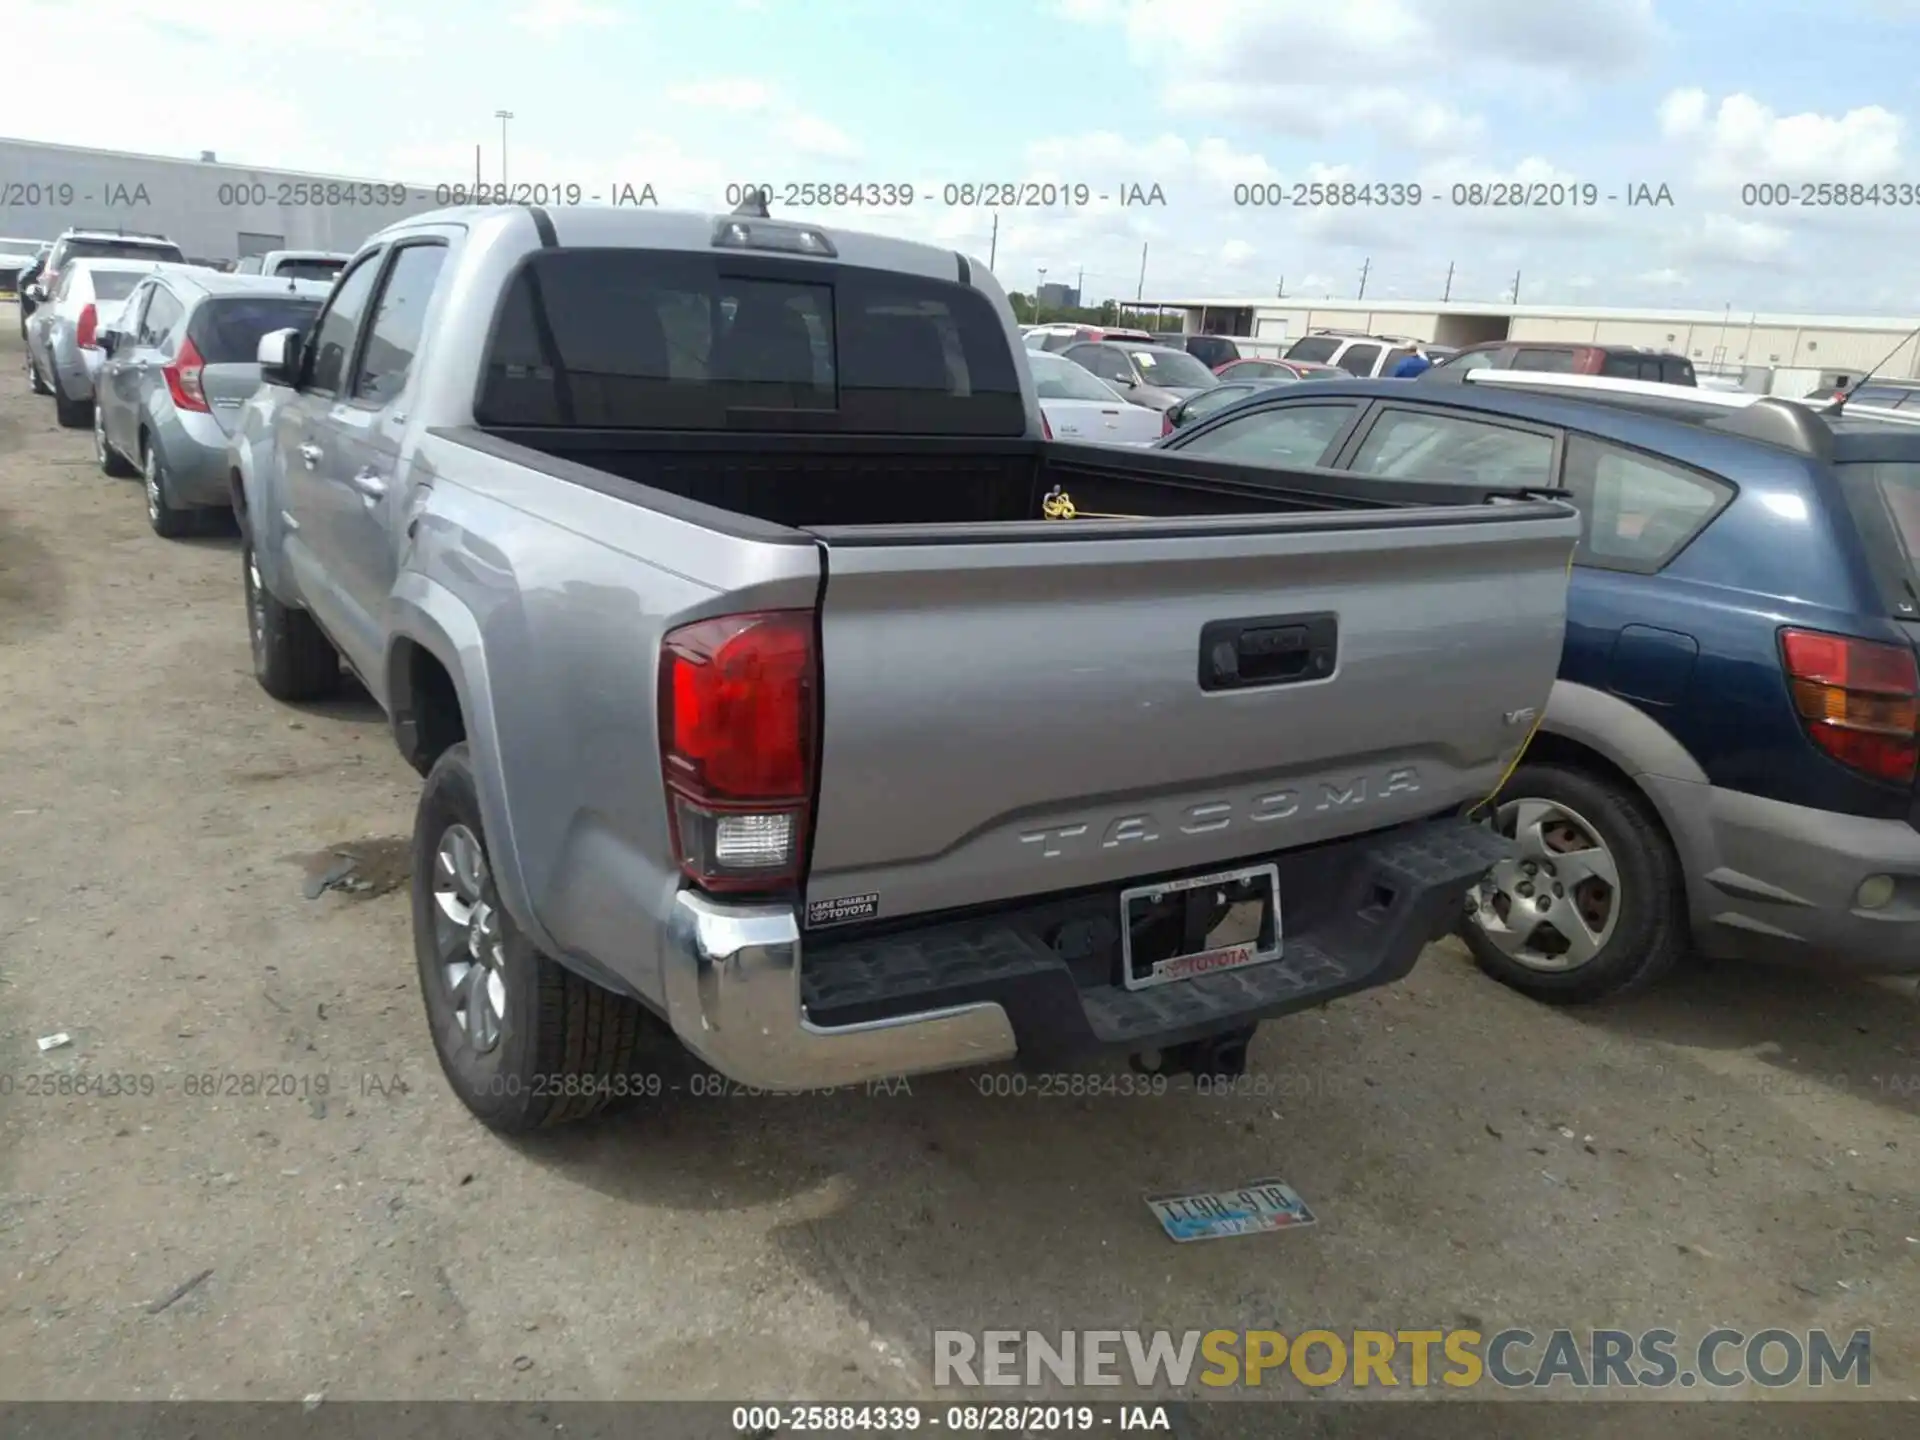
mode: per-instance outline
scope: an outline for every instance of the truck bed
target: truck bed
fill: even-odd
[[[667,433],[520,428],[437,432],[505,459],[537,463],[530,451],[566,466],[548,471],[583,483],[604,484],[575,467],[739,515],[794,529],[994,524],[1041,520],[1048,497],[1064,492],[1081,514],[1168,518],[1478,505],[1515,493],[1449,483],[1384,480],[1339,471],[1238,465],[1174,452],[1030,440]]]
[[[1032,441],[890,439],[462,429],[438,434],[526,475],[529,469],[751,544],[812,540],[822,701],[805,904],[890,920],[1179,872],[1354,836],[1446,813],[1492,788],[1551,686],[1563,638],[1567,560],[1579,526],[1571,505],[1457,485],[1378,481],[1337,472],[1233,466],[1197,457]],[[1080,509],[1126,519],[1042,519],[1063,492]]]

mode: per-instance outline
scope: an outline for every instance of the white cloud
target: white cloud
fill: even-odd
[[[1247,242],[1237,239],[1228,241],[1220,247],[1219,258],[1221,264],[1231,267],[1239,267],[1253,259],[1257,252],[1254,246]]]
[[[1728,94],[1714,107],[1704,90],[1688,89],[1671,92],[1660,105],[1657,117],[1664,136],[1693,146],[1695,175],[1703,182],[1721,187],[1764,182],[1868,182],[1901,177],[1906,126],[1901,117],[1879,105],[1862,106],[1835,116],[1809,111],[1781,116],[1748,93]]]
[[[1777,267],[1790,257],[1792,234],[1781,226],[1720,213],[1709,213],[1684,227],[1672,243],[1671,253],[1681,260],[1704,266],[1742,266]]]
[[[1665,289],[1686,288],[1692,283],[1689,276],[1676,268],[1666,267],[1644,272],[1633,277],[1635,282],[1644,286]]]
[[[1269,0],[1061,0],[1056,12],[1085,23],[1120,26],[1135,60],[1152,73],[1174,76],[1164,88],[1163,101],[1176,113],[1243,117],[1294,134],[1318,135],[1356,124],[1379,128],[1416,149],[1458,150],[1478,136],[1481,122],[1424,92],[1444,73],[1450,88],[1497,90],[1527,77],[1551,76],[1563,83],[1625,73],[1648,55],[1660,36],[1651,0],[1469,0],[1348,0],[1335,4],[1279,3]]]
[[[508,22],[519,28],[550,36],[565,31],[587,28],[599,28],[619,23],[620,17],[617,11],[608,6],[592,4],[587,0],[533,0],[530,4],[510,16]]]
[[[864,148],[841,127],[793,102],[778,89],[752,77],[724,76],[683,83],[669,88],[664,96],[668,104],[698,115],[722,114],[752,120],[778,139],[780,146],[798,156],[811,159],[846,161],[859,159]]]

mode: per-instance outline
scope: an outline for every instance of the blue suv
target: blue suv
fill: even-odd
[[[1916,793],[1916,708],[1920,703],[1920,428],[1766,399],[1737,411],[1687,399],[1424,379],[1314,382],[1262,392],[1170,436],[1162,446],[1252,464],[1331,467],[1396,478],[1566,488],[1587,519],[1573,565],[1561,674],[1535,737],[1496,801],[1493,820],[1517,847],[1470,898],[1462,934],[1488,973],[1543,1001],[1591,1001],[1646,984],[1687,951],[1900,973],[1920,970],[1920,793]]]

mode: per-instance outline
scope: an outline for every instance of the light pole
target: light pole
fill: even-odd
[[[494,115],[501,121],[502,137],[501,166],[502,184],[506,182],[508,173],[507,168],[507,156],[508,122],[515,118],[513,112],[505,109],[497,109]]]
[[[1034,298],[1033,313],[1033,323],[1040,323],[1039,319],[1041,300],[1040,292],[1044,287],[1047,266],[1037,266],[1038,282]]]

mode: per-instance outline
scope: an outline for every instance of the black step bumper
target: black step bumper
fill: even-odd
[[[915,1015],[985,1005],[999,1006],[1012,1028],[1021,1064],[1046,1067],[1098,1052],[1161,1049],[1275,1017],[1404,977],[1426,944],[1448,932],[1461,912],[1466,892],[1510,846],[1486,827],[1450,817],[1243,861],[1278,865],[1284,945],[1278,960],[1143,990],[1128,990],[1119,981],[1119,888],[1046,898],[947,918],[922,916],[910,927],[807,940],[800,964],[801,999],[809,1025],[826,1029],[896,1023]]]

